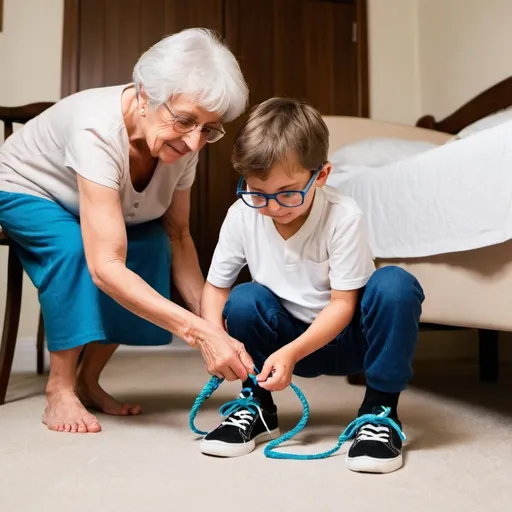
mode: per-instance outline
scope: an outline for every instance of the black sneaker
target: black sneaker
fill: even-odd
[[[245,455],[253,451],[257,444],[270,441],[280,435],[278,424],[277,409],[273,405],[273,411],[267,411],[262,409],[258,400],[254,398],[251,391],[246,388],[240,393],[239,398],[223,405],[220,410],[225,417],[221,424],[214,430],[208,433],[200,442],[200,451],[205,454],[223,457],[235,457]]]
[[[380,473],[389,473],[398,470],[402,465],[402,439],[401,424],[398,420],[390,420],[384,423],[378,422],[372,422],[369,417],[369,421],[360,426],[356,432],[354,441],[348,452],[346,460],[346,464],[349,469],[357,472]],[[375,412],[375,416],[385,417],[384,410],[380,408]],[[396,424],[400,430],[400,434],[393,425],[392,421]]]

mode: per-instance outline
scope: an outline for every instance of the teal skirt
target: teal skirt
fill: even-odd
[[[97,288],[93,282],[87,267],[80,228],[79,218],[55,202],[27,194],[0,192],[0,225],[11,240],[26,272],[37,289],[45,326],[48,349],[54,351],[70,349],[95,341],[132,345],[163,345],[172,342],[171,333],[133,314]],[[159,293],[169,299],[171,286],[171,253],[169,237],[159,220],[127,227],[128,244],[127,267],[137,274]]]

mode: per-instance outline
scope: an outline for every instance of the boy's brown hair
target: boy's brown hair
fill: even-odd
[[[271,168],[278,162],[290,161],[290,172],[297,163],[305,169],[314,170],[327,161],[329,134],[328,129],[319,112],[306,102],[293,99],[274,97],[252,108],[249,117],[237,134],[231,160],[235,170],[245,177],[256,176],[263,180],[267,179]]]

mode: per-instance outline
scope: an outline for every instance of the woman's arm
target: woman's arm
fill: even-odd
[[[172,267],[173,281],[179,292],[192,312],[196,315],[200,316],[200,304],[204,281],[201,271],[195,246],[189,230],[190,208],[190,198],[191,188],[184,190],[175,190],[170,206],[163,217],[163,223],[170,238],[172,249]]]
[[[79,194],[81,228],[87,264],[95,285],[133,313],[179,336],[192,346],[200,349],[205,360],[209,372],[229,380],[246,379],[248,370],[252,370],[252,363],[246,354],[242,344],[227,335],[227,333],[168,300],[157,292],[136,274],[126,267],[127,239],[119,192],[115,190],[95,183],[77,175]]]
[[[225,327],[223,316],[223,310],[229,296],[230,288],[223,288],[217,287],[206,281],[201,300],[201,317],[214,325],[224,329]]]
[[[118,191],[97,184],[77,175],[79,191],[80,219],[85,254],[89,270],[96,286],[134,313],[183,338],[190,334],[196,324],[194,315],[173,304],[157,292],[136,274],[126,267],[127,247],[127,238],[120,197]]]

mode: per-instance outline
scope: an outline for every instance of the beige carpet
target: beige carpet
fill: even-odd
[[[123,419],[101,416],[104,432],[92,435],[77,435],[48,432],[40,422],[45,379],[27,375],[14,375],[8,394],[9,403],[0,408],[0,511],[5,512],[34,512],[39,511],[86,512],[285,511],[415,511],[512,511],[512,394],[512,368],[503,368],[501,384],[478,384],[475,367],[461,364],[452,368],[417,366],[414,384],[402,397],[400,408],[408,441],[404,469],[390,475],[370,475],[351,473],[344,465],[345,445],[337,455],[318,461],[291,461],[266,459],[261,448],[246,457],[234,459],[217,459],[200,454],[195,436],[188,428],[188,412],[197,394],[208,379],[197,353],[184,352],[117,354],[104,374],[103,385],[117,396],[142,403],[145,412],[142,416]],[[311,406],[311,420],[306,429],[289,448],[303,453],[329,449],[357,409],[364,389],[348,385],[344,379],[323,377],[315,380],[294,379],[307,396]],[[200,428],[214,427],[218,419],[217,408],[238,391],[238,384],[225,383],[205,405],[198,419]],[[290,429],[301,415],[300,404],[290,389],[275,396],[281,415],[281,428]]]

